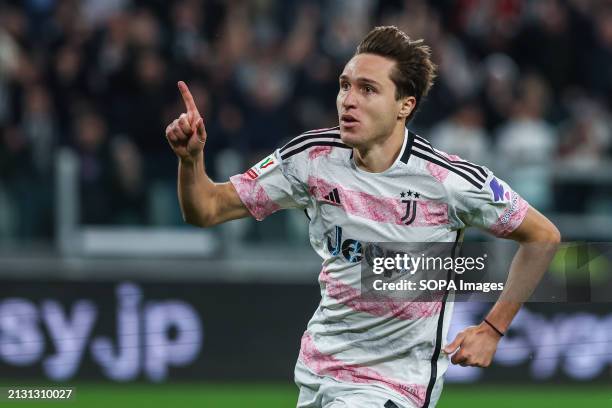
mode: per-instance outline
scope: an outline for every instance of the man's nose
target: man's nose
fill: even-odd
[[[356,105],[357,99],[355,94],[354,93],[353,89],[350,89],[350,90],[346,92],[342,101],[342,105],[345,109],[351,107],[355,107]]]

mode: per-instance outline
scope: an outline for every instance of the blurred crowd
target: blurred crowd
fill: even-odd
[[[410,127],[447,151],[504,172],[508,181],[534,205],[550,211],[592,211],[600,193],[609,198],[611,186],[587,185],[581,181],[554,183],[554,169],[560,165],[578,172],[596,172],[610,159],[612,147],[612,3],[604,0],[249,0],[103,0],[0,0],[0,238],[44,238],[53,236],[55,155],[59,148],[70,147],[79,161],[80,223],[164,225],[163,194],[174,208],[176,160],[164,137],[165,126],[184,110],[175,82],[186,80],[205,120],[208,133],[207,170],[220,180],[245,168],[289,138],[309,129],[337,125],[335,102],[339,74],[362,37],[375,25],[397,25],[415,39],[422,38],[430,45],[439,71],[435,86]]]

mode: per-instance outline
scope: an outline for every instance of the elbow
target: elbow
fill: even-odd
[[[562,239],[561,234],[557,227],[553,224],[549,222],[544,228],[542,228],[527,240],[527,242],[546,244],[556,247],[560,244]]]
[[[193,217],[189,215],[184,212],[182,212],[182,214],[183,222],[190,225],[195,226],[200,226],[196,219]]]
[[[548,221],[546,226],[542,229],[539,238],[538,236],[538,241],[541,242],[556,245],[560,244],[562,238],[560,232],[556,226],[552,222]]]
[[[531,247],[536,249],[539,254],[546,257],[549,256],[553,256],[558,250],[562,239],[561,234],[557,227],[554,224],[550,223],[548,227],[544,228],[531,240],[526,244]]]
[[[551,221],[534,209],[530,208],[525,218],[521,224],[510,236],[510,238],[522,244],[529,244],[533,243],[540,244],[548,244],[547,246],[555,247],[559,245],[562,239],[560,231],[558,229]]]
[[[556,226],[552,225],[552,230],[550,233],[549,242],[550,242],[557,245],[561,243],[562,237],[560,232]]]
[[[184,212],[182,214],[183,221],[186,223],[196,227],[205,228],[214,226],[216,224],[212,218],[213,217],[208,217],[196,216],[188,214]]]

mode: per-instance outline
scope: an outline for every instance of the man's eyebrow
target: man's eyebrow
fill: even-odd
[[[380,86],[380,83],[372,79],[364,77],[358,77],[354,80],[357,82],[370,84],[375,85],[376,85]],[[349,78],[346,74],[342,74],[341,76],[340,74],[339,80],[349,80]]]

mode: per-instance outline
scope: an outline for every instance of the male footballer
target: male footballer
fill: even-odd
[[[439,399],[449,360],[456,365],[486,367],[491,363],[498,344],[523,302],[516,300],[498,301],[479,325],[466,328],[450,343],[446,342],[453,306],[446,295],[438,302],[372,303],[360,299],[360,265],[353,251],[342,250],[342,242],[350,238],[364,242],[461,242],[464,229],[472,225],[498,236],[520,242],[511,266],[504,293],[527,281],[537,282],[548,266],[560,237],[558,229],[488,169],[434,149],[428,141],[405,128],[433,83],[436,68],[431,61],[429,47],[412,39],[395,27],[377,27],[365,36],[339,77],[337,104],[339,126],[303,132],[243,174],[232,176],[227,183],[213,183],[205,173],[204,150],[207,135],[204,124],[185,82],[178,85],[187,110],[166,128],[166,137],[179,160],[178,195],[185,222],[205,227],[248,216],[261,220],[280,209],[295,208],[305,211],[308,218],[311,247],[324,259],[319,277],[322,299],[303,336],[294,378],[300,390],[297,407],[347,407],[398,408],[434,407]],[[405,200],[409,198],[412,208],[408,217]]]

